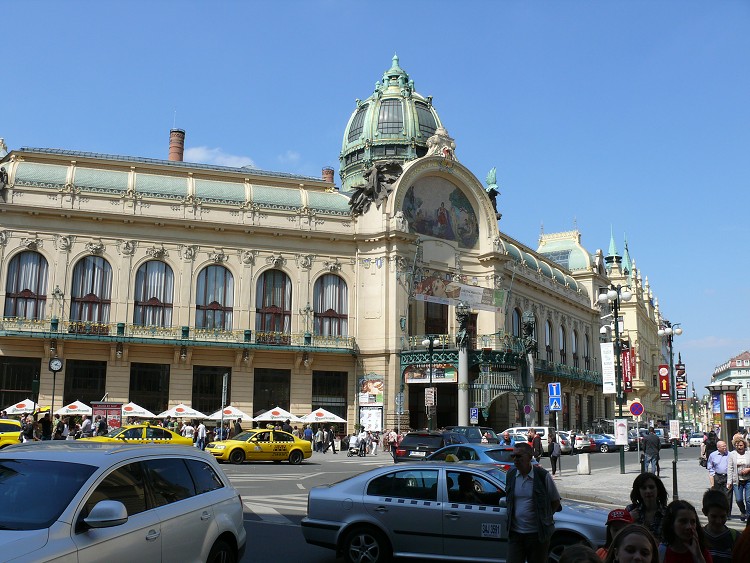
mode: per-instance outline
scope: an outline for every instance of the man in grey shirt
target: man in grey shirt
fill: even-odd
[[[659,438],[656,434],[653,426],[649,428],[649,432],[644,439],[644,467],[647,472],[655,473],[658,464],[661,444]]]

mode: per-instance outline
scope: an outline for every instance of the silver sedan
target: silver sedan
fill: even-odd
[[[505,507],[505,471],[496,467],[471,463],[456,464],[426,461],[374,469],[337,483],[311,489],[308,500],[308,513],[302,522],[303,535],[308,543],[332,549],[344,557],[344,561],[377,563],[388,561],[393,557],[428,557],[440,560],[506,562],[507,544],[507,511]],[[580,543],[596,548],[605,543],[607,512],[593,505],[562,499],[563,510],[555,514],[556,530],[551,542],[550,561],[556,561],[565,545]]]

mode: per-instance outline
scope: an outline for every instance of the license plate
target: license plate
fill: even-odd
[[[417,451],[413,451],[408,454],[412,457],[425,457],[426,453],[427,452]]]

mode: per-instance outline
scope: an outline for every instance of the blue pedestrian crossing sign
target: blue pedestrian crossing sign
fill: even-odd
[[[549,397],[549,410],[550,412],[557,411],[561,411],[562,409],[561,397]]]

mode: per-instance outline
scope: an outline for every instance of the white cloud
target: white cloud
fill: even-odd
[[[300,155],[298,152],[291,150],[287,150],[284,154],[278,155],[277,159],[281,165],[290,166],[298,164],[300,160]]]
[[[188,162],[207,164],[212,164],[231,167],[243,167],[247,166],[257,168],[252,158],[245,156],[227,154],[220,148],[212,148],[201,146],[188,148],[184,151],[184,160]]]

